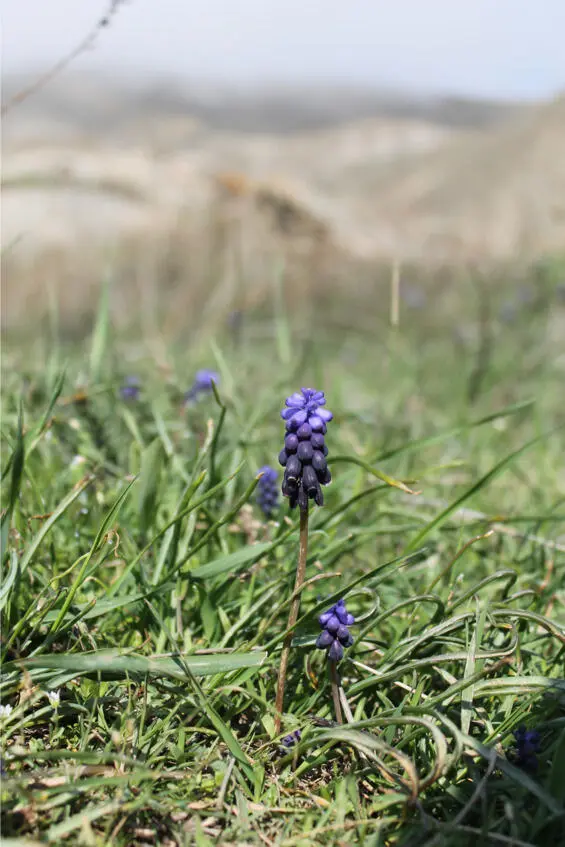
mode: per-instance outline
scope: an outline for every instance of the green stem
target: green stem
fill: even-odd
[[[343,724],[343,718],[340,700],[340,684],[337,669],[337,664],[334,660],[329,660],[329,666],[331,682],[332,695],[334,706],[336,721],[339,724]]]
[[[288,632],[283,643],[277,685],[275,707],[275,731],[276,735],[280,734],[281,728],[285,686],[290,651],[293,635],[292,630],[296,624],[299,614],[301,590],[304,583],[308,548],[308,505],[300,511],[299,552],[293,598],[290,609],[287,627]]]

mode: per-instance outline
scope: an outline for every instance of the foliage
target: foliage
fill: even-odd
[[[3,383],[2,654],[2,717],[2,830],[7,839],[28,836],[49,844],[136,845],[282,844],[450,845],[559,843],[565,824],[565,636],[562,358],[551,345],[547,328],[556,311],[535,310],[496,330],[476,391],[477,328],[464,309],[434,323],[434,307],[391,328],[377,315],[373,333],[319,327],[314,344],[280,313],[257,334],[250,315],[245,333],[210,344],[206,351],[167,348],[166,364],[147,353],[135,362],[131,348],[113,337],[105,291],[89,350],[70,350],[52,341],[46,356],[41,338],[22,351],[5,351]],[[312,507],[307,578],[291,657],[282,737],[273,735],[275,683],[297,554],[298,517],[283,500],[268,521],[256,504],[257,468],[274,463],[280,446],[280,402],[297,385],[323,386],[332,410],[332,484],[324,491],[325,507]],[[349,720],[335,727],[324,653],[315,649],[320,614],[343,596],[356,622],[354,642],[339,665]],[[520,767],[513,732],[522,725],[539,733],[538,770]],[[218,370],[221,381],[195,405],[182,403],[195,372],[204,365]],[[140,378],[137,396],[124,399],[119,389],[135,370]]]

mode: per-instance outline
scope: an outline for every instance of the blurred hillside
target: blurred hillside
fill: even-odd
[[[402,260],[428,268],[530,260],[565,248],[565,98],[535,106],[460,100],[433,100],[388,93],[317,88],[254,93],[201,86],[186,92],[166,83],[143,89],[99,78],[66,74],[9,111],[3,125],[3,324],[11,327],[39,319],[55,296],[64,314],[91,313],[102,276],[110,265],[118,277],[122,311],[130,302],[150,309],[166,295],[171,308],[202,309],[212,287],[225,293],[219,299],[259,301],[274,264],[283,259],[297,289],[338,284],[356,268]],[[5,101],[26,82],[17,78],[4,84]]]
[[[421,120],[443,126],[473,128],[491,126],[521,112],[523,107],[517,102],[450,97],[427,97],[396,91],[319,84],[299,87],[283,86],[252,90],[216,84],[181,85],[176,80],[159,80],[151,84],[139,84],[134,80],[118,80],[84,73],[68,72],[63,76],[57,77],[33,97],[18,106],[18,117],[14,117],[6,131],[16,133],[40,121],[58,128],[71,127],[93,134],[123,133],[140,122],[191,116],[216,130],[284,134],[327,127],[372,117]],[[36,76],[12,75],[3,81],[3,101],[7,103],[14,95],[36,82]]]

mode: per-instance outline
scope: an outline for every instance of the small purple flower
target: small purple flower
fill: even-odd
[[[141,387],[141,383],[138,377],[134,376],[127,376],[120,389],[120,394],[123,400],[128,401],[134,401],[138,400]]]
[[[194,382],[192,386],[185,394],[184,399],[185,403],[196,401],[202,395],[211,392],[214,384],[218,385],[220,381],[218,373],[208,369],[198,370],[195,376]]]
[[[300,742],[301,738],[301,730],[297,729],[283,738],[281,742],[284,749],[280,752],[287,753],[294,746]]]
[[[540,750],[540,736],[538,730],[528,730],[523,724],[513,732],[516,749],[514,760],[515,764],[527,770],[535,771],[538,766],[537,754]]]
[[[337,662],[343,658],[344,648],[352,645],[354,640],[348,628],[355,623],[355,618],[346,610],[345,600],[341,599],[326,612],[319,616],[319,622],[322,630],[316,642],[316,647],[327,650],[327,656],[329,660]]]
[[[327,424],[334,417],[329,410],[322,408],[325,404],[324,392],[302,387],[301,392],[296,392],[286,399],[286,406],[281,412],[281,416],[285,422],[286,433],[284,447],[279,456],[279,462],[285,469],[282,490],[283,495],[289,497],[289,504],[292,509],[298,504],[302,510],[307,508],[309,499],[313,499],[318,506],[323,505],[323,496],[320,486],[331,483],[331,475],[327,463],[328,450],[325,444],[324,436],[327,430]]]
[[[278,474],[275,469],[265,464],[258,472],[262,474],[257,487],[257,502],[264,514],[266,518],[270,518],[272,514],[278,507],[278,498],[279,494],[278,490],[277,481]]]

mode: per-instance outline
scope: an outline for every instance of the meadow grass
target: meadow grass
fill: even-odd
[[[561,308],[553,301],[523,310],[510,324],[476,321],[470,311],[471,297],[446,314],[435,301],[389,327],[385,307],[372,304],[351,325],[330,329],[319,314],[309,325],[283,313],[248,315],[236,336],[226,327],[195,350],[188,345],[132,346],[114,335],[105,296],[89,344],[66,348],[54,338],[3,349],[2,498],[2,843],[108,845],[468,845],[541,845],[561,843],[565,832],[565,517],[563,356],[549,328]],[[283,502],[271,521],[264,519],[255,502],[258,468],[275,464],[284,433],[279,413],[285,397],[303,384],[322,389],[335,416],[327,435],[333,479],[323,508],[312,507],[305,588],[290,657],[282,736],[300,728],[301,740],[287,751],[274,734],[276,682],[298,552],[298,515]],[[355,618],[354,643],[339,666],[346,723],[336,727],[325,654],[315,648],[319,614],[343,596]],[[513,731],[522,724],[541,732],[537,769],[523,767],[516,756]],[[221,373],[218,389],[185,409],[181,401],[198,367],[212,367]],[[138,399],[122,400],[119,388],[131,373],[142,381]]]

